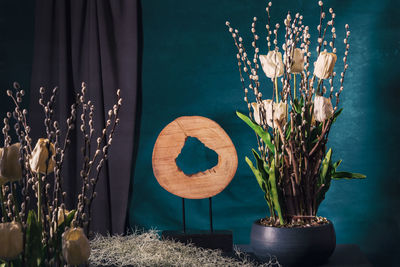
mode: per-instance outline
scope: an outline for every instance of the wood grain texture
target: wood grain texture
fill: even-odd
[[[233,178],[237,170],[238,160],[236,150],[231,140],[224,130],[215,122],[207,118],[199,116],[184,116],[176,119],[169,124],[162,130],[157,139],[153,150],[152,161],[153,171],[156,178],[160,185],[169,192],[180,197],[191,199],[200,199],[214,196],[221,192],[230,182]],[[191,175],[186,175],[176,164],[176,160],[184,146],[186,139],[189,137],[195,137],[207,147],[218,153],[218,164],[214,167],[203,172],[199,172]]]

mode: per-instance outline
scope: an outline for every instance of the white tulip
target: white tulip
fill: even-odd
[[[333,113],[333,109],[332,104],[330,99],[322,96],[321,96],[316,95],[314,99],[314,116],[316,121],[322,122],[332,117]]]
[[[274,123],[278,122],[282,125],[286,120],[287,116],[287,105],[288,104],[281,101],[278,103],[274,103],[274,113],[273,115],[274,119]]]
[[[259,104],[255,102],[254,101],[251,105],[253,109],[253,113],[254,119],[257,124],[261,125],[261,115],[260,117],[261,108]],[[268,99],[262,101],[264,109],[265,115],[264,117],[267,119],[267,123],[268,121],[268,109],[270,105],[272,108],[272,100]]]
[[[255,102],[252,102],[251,104],[252,110],[253,108],[253,113],[254,121],[258,124],[260,125],[261,120],[260,115],[259,104]]]
[[[337,57],[334,53],[329,53],[325,51],[321,52],[315,64],[314,73],[314,75],[321,79],[325,79],[329,78],[332,74]]]
[[[36,145],[29,160],[30,167],[33,172],[36,173],[46,174],[46,164],[47,166],[47,174],[48,174],[54,171],[55,161],[53,157],[55,153],[55,149],[54,144],[50,143],[49,139],[40,138],[36,144]],[[49,156],[48,146],[50,147],[51,152]]]
[[[16,143],[8,147],[0,148],[0,185],[6,183],[10,181],[19,181],[22,177],[22,172],[20,163],[19,159],[20,155],[20,143]]]
[[[22,252],[23,248],[23,236],[22,229],[20,224],[16,222],[9,222],[5,223],[0,223],[0,259],[7,260],[11,260],[15,258]]]
[[[58,220],[58,226],[60,226],[73,210],[69,211],[66,209],[59,208],[58,211],[58,217],[57,222]],[[74,218],[76,218],[77,213],[75,213]]]
[[[271,127],[273,127],[273,123],[272,119],[273,113],[273,107],[274,103],[273,100],[269,99],[268,100],[264,100],[264,106],[266,114],[267,125]]]
[[[259,55],[260,63],[261,61],[262,68],[268,78],[274,78],[282,76],[284,72],[284,65],[282,61],[282,55],[281,53],[274,50],[273,51],[269,51],[267,55]]]
[[[62,251],[64,258],[69,265],[78,265],[86,263],[89,258],[90,254],[90,246],[89,241],[85,235],[82,228],[70,228],[63,233],[62,238]]]
[[[290,73],[300,73],[303,71],[304,67],[304,54],[301,48],[294,48],[296,49],[292,50],[292,60],[290,68]],[[284,57],[284,62],[287,63],[287,57],[285,52]]]
[[[268,126],[273,127],[277,127],[276,123],[278,122],[281,124],[286,120],[287,116],[287,103],[283,103],[282,101],[278,103],[274,103],[272,99],[266,99],[268,100],[263,100],[263,104],[265,117]],[[261,125],[260,106],[256,103],[252,103],[252,104],[254,119],[259,125]],[[274,124],[273,121],[273,117],[274,119]]]

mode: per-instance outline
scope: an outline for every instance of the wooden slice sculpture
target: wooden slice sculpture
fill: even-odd
[[[160,185],[169,192],[182,198],[195,199],[200,199],[214,196],[222,191],[230,182],[233,178],[237,168],[238,162],[236,150],[231,140],[224,130],[215,122],[207,118],[199,116],[184,116],[176,119],[170,123],[162,130],[157,139],[153,150],[152,161],[153,171],[156,178]],[[199,172],[191,175],[186,175],[176,164],[176,160],[184,146],[186,139],[189,137],[195,137],[207,147],[218,153],[218,164],[214,167],[203,172]]]

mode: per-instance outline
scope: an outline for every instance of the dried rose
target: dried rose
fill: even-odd
[[[22,229],[20,224],[16,222],[9,222],[5,223],[0,223],[0,258],[4,260],[11,260],[15,258],[22,252],[23,248],[23,236]]]
[[[322,122],[332,117],[333,113],[333,109],[332,104],[330,99],[322,96],[321,96],[316,95],[314,99],[314,116],[316,121]]]
[[[33,172],[36,173],[46,174],[46,164],[47,166],[47,174],[53,172],[55,164],[55,160],[54,160],[53,156],[55,153],[55,149],[54,144],[51,143],[48,139],[40,138],[37,143],[35,147],[29,160],[30,167]],[[50,147],[50,152],[51,150],[50,156],[49,154],[48,147]]]
[[[314,75],[321,79],[325,79],[329,78],[332,74],[337,57],[334,53],[329,53],[325,51],[321,52],[315,64],[314,71]]]
[[[284,66],[282,60],[282,55],[280,52],[273,50],[275,51],[269,51],[267,55],[259,55],[259,58],[264,72],[268,78],[274,78],[282,76],[284,72]]]
[[[20,156],[20,143],[16,143],[8,147],[0,148],[0,185],[12,181],[19,181],[22,177],[22,172],[20,162],[19,160]]]
[[[69,265],[75,265],[84,264],[89,259],[90,253],[90,246],[89,241],[85,235],[82,228],[70,228],[63,233],[62,238],[62,251],[64,258]]]

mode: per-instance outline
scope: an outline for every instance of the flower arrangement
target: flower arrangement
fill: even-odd
[[[345,74],[348,67],[349,40],[350,32],[347,23],[345,27],[343,70],[340,74],[337,91],[334,81],[337,75],[334,69],[337,58],[335,16],[333,9],[329,7],[329,15],[325,13],[323,3],[319,1],[320,10],[316,55],[313,72],[310,67],[311,59],[311,44],[310,27],[303,24],[303,16],[298,13],[293,16],[289,12],[284,20],[284,39],[281,52],[278,46],[278,34],[280,24],[271,27],[270,18],[271,1],[266,8],[267,17],[266,32],[267,50],[266,55],[261,53],[258,43],[260,38],[256,31],[257,18],[254,17],[251,27],[253,38],[252,45],[254,53],[252,58],[246,49],[238,30],[231,27],[230,22],[226,22],[229,31],[232,35],[237,51],[238,68],[248,110],[248,116],[237,111],[237,116],[255,131],[259,150],[252,149],[256,164],[246,157],[246,161],[254,174],[263,192],[269,208],[270,217],[262,221],[265,225],[278,226],[300,226],[325,223],[327,219],[315,216],[330,186],[332,179],[342,179],[365,178],[363,174],[337,171],[341,161],[332,162],[332,148],[327,149],[328,136],[331,128],[342,111],[338,106],[343,87]],[[259,73],[260,66],[272,83],[272,99],[263,99]],[[251,94],[255,99],[254,103],[249,100]]]
[[[22,108],[22,98],[25,93],[18,84],[14,82],[14,90],[8,90],[7,94],[15,104],[15,111],[7,113],[2,131],[4,138],[4,147],[0,149],[0,266],[50,266],[77,265],[86,263],[90,254],[90,247],[88,237],[90,235],[91,207],[96,194],[96,185],[99,179],[99,174],[107,159],[114,132],[119,122],[119,113],[122,102],[119,89],[117,93],[117,102],[108,113],[104,129],[97,136],[94,127],[94,105],[91,101],[86,99],[86,85],[82,82],[82,87],[70,109],[70,113],[65,123],[66,132],[62,133],[60,123],[53,116],[55,112],[55,100],[58,89],[54,88],[49,99],[45,99],[45,88],[40,88],[39,104],[43,107],[46,136],[38,140],[34,146],[30,136],[31,128],[28,124],[27,116],[28,111]],[[83,161],[80,176],[82,183],[82,188],[77,200],[77,207],[66,207],[65,202],[66,193],[63,189],[63,179],[69,179],[62,176],[62,168],[68,148],[71,143],[71,136],[75,129],[75,125],[79,125],[78,130],[84,140],[82,150]],[[19,139],[16,143],[12,143],[12,134]],[[15,134],[10,132],[10,127],[13,123]],[[76,121],[80,117],[80,123]]]

